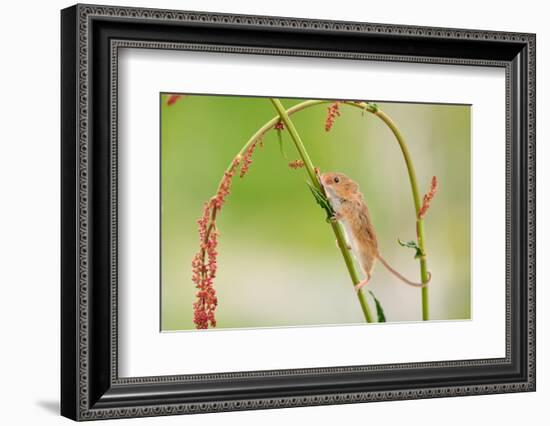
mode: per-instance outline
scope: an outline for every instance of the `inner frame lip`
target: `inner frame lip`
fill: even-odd
[[[376,31],[384,33],[381,37],[390,38],[387,32],[402,29],[403,33],[414,34],[411,39],[428,38],[443,31],[441,39],[467,37],[476,42],[491,40],[485,50],[506,62],[506,66],[510,71],[510,98],[507,103],[511,116],[507,122],[512,139],[514,163],[507,166],[507,177],[513,184],[509,205],[513,207],[514,228],[508,234],[514,247],[519,247],[518,259],[508,266],[513,283],[508,290],[514,294],[512,342],[507,342],[507,352],[518,369],[509,376],[504,372],[490,384],[480,386],[479,381],[470,384],[449,383],[442,394],[420,389],[405,392],[408,399],[436,396],[446,396],[535,390],[535,356],[534,317],[535,291],[534,261],[535,249],[528,241],[534,239],[535,216],[534,205],[534,163],[535,35],[529,34],[371,24],[360,24],[361,31]],[[62,324],[62,348],[74,374],[70,374],[67,366],[62,378],[63,414],[72,418],[85,419],[111,417],[131,417],[164,413],[220,411],[244,408],[262,408],[262,404],[234,402],[225,402],[221,408],[216,405],[186,406],[166,406],[167,400],[158,400],[159,407],[153,411],[146,409],[127,412],[123,405],[108,414],[95,409],[92,402],[96,393],[92,390],[89,399],[87,391],[97,386],[101,388],[109,366],[98,360],[101,356],[98,346],[91,346],[93,353],[79,364],[74,354],[88,350],[88,341],[78,342],[80,335],[70,334],[75,329],[71,318],[80,311],[64,304],[62,308],[63,318],[71,320],[71,325],[66,320]],[[79,99],[78,92],[85,84],[94,87],[94,82],[89,82],[87,73],[73,79],[69,74],[87,61],[86,50],[79,53],[70,46],[94,46],[88,36],[88,24],[98,16],[121,23],[127,19],[115,15],[132,11],[136,16],[145,11],[145,18],[132,18],[154,26],[161,26],[158,17],[183,20],[164,24],[178,26],[190,26],[189,19],[206,21],[206,25],[217,26],[210,21],[212,17],[240,25],[231,15],[139,9],[78,5],[64,10],[64,26],[62,34],[66,41],[62,63],[68,79],[64,89],[67,95],[74,89],[73,99]],[[63,189],[63,203],[65,216],[78,215],[76,205],[70,205],[70,201],[85,198],[85,193],[77,191],[78,185],[88,185],[88,178],[77,177],[78,167],[83,157],[77,158],[77,168],[72,167],[65,153],[63,175],[74,187],[73,196],[69,196],[68,183]],[[306,29],[278,28],[277,32],[292,33],[296,35],[314,25],[326,25],[325,30],[335,34],[350,23],[267,17],[277,26],[284,22],[302,23]],[[94,130],[88,129],[88,118],[79,115],[81,130],[67,126],[63,130],[63,146],[70,152],[78,152],[69,143],[71,131],[85,147]],[[78,270],[81,258],[75,262],[66,235],[72,228],[68,227],[64,232],[63,262],[62,269],[65,276],[76,276],[70,270]],[[346,398],[337,394],[328,401],[305,397],[296,401],[280,398],[273,400],[277,407],[334,403]],[[87,276],[76,282],[85,290],[81,295],[80,288],[73,288],[70,281],[63,281],[65,299],[87,300]],[[399,399],[396,393],[377,395],[365,389],[364,400]],[[88,311],[83,304],[82,318],[94,317],[101,312]],[[241,23],[248,18],[256,25],[262,24],[261,17],[242,17]],[[88,221],[78,222],[83,232],[88,233]],[[76,396],[75,406],[68,406],[70,393]],[[63,108],[64,116],[70,116],[73,105]],[[82,247],[82,235],[77,234],[76,248]],[[79,103],[86,108],[88,99],[80,99]],[[93,321],[89,326],[98,326],[100,321]],[[498,45],[501,51],[490,50]],[[69,36],[79,40],[69,42]],[[76,331],[80,327],[76,316]],[[69,360],[68,354],[73,354],[74,360]],[[118,387],[113,381],[108,387]],[[412,53],[423,56],[421,51]],[[63,100],[71,98],[63,94]],[[92,337],[86,333],[82,338]]]

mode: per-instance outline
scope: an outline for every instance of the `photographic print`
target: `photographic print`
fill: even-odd
[[[161,136],[161,331],[354,324],[433,320],[470,320],[470,105],[345,100],[295,99],[164,93],[160,96]]]
[[[61,413],[73,421],[264,409],[536,391],[535,293],[536,277],[536,151],[536,35],[528,33],[137,8],[77,4],[61,11]]]

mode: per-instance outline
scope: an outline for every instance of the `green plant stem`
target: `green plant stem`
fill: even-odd
[[[315,169],[296,129],[293,123],[290,119],[286,110],[278,99],[272,97],[271,101],[273,104],[290,135],[295,145],[298,152],[304,163],[306,170],[313,185],[317,188],[324,192],[316,174]],[[347,250],[345,239],[340,224],[332,221],[331,225],[336,238],[351,279],[354,285],[358,284],[360,281],[358,274],[348,249]],[[372,316],[366,299],[362,290],[358,290],[357,294],[365,319],[369,323],[373,322]]]
[[[423,220],[419,218],[418,214],[421,206],[421,201],[417,183],[416,174],[411,157],[404,139],[393,120],[377,107],[367,102],[362,102],[342,101],[341,104],[366,111],[376,116],[380,119],[387,125],[394,135],[401,149],[406,165],[412,192],[415,214],[417,239],[418,245],[424,254],[420,261],[421,282],[425,283],[429,281],[429,277],[426,258],[424,225]],[[283,118],[278,114],[258,130],[248,141],[238,154],[242,155],[247,150],[249,146],[271,129]],[[338,234],[343,235],[341,231],[337,232],[337,226],[333,225],[333,229],[335,233],[345,261],[352,280],[359,282],[357,272],[353,266],[353,262],[348,251],[341,248],[345,246],[345,240],[338,238]],[[294,106],[285,111],[287,118],[295,113],[314,106],[334,102],[327,100],[308,100]],[[421,288],[422,304],[422,316],[423,320],[429,320],[429,310],[428,287]],[[364,312],[366,307],[368,313],[368,306],[361,293],[359,293],[360,300]],[[311,180],[318,189],[321,186],[316,178]],[[308,174],[311,178],[311,173],[308,169]],[[306,163],[305,159],[301,159]]]
[[[424,225],[423,220],[419,216],[421,205],[420,195],[418,189],[416,174],[412,160],[406,144],[402,135],[392,119],[380,110],[373,113],[380,118],[390,129],[396,138],[400,147],[407,167],[414,203],[416,222],[416,229],[418,246],[423,254],[420,258],[421,280],[423,284],[429,282],[429,275],[427,267],[425,246],[424,243]],[[425,321],[429,319],[429,298],[428,287],[426,286],[421,288],[422,302],[422,319]]]

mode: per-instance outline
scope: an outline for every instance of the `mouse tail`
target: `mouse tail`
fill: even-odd
[[[378,258],[385,267],[395,276],[401,280],[405,283],[411,286],[419,288],[424,287],[428,286],[427,285],[431,280],[431,274],[432,273],[428,272],[428,280],[426,283],[422,283],[414,282],[409,280],[392,267],[385,259],[380,256],[378,256]]]

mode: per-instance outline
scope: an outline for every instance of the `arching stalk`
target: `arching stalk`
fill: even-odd
[[[420,265],[421,281],[426,284],[429,280],[429,275],[427,265],[425,245],[425,235],[423,219],[419,214],[422,205],[419,193],[415,169],[406,143],[401,133],[392,119],[375,105],[367,102],[341,101],[340,104],[366,111],[376,116],[386,124],[393,134],[399,145],[407,168],[414,206],[417,240],[418,246],[423,254],[419,259]],[[239,161],[251,145],[264,136],[266,132],[274,128],[280,120],[285,124],[303,161],[310,179],[316,188],[322,189],[316,176],[313,165],[297,132],[289,117],[298,112],[311,107],[334,102],[327,100],[313,100],[305,101],[286,110],[278,99],[270,99],[277,110],[278,114],[258,130],[247,142],[235,157]],[[356,285],[360,280],[344,238],[341,227],[338,223],[333,223],[332,227],[351,279]],[[429,320],[429,311],[428,286],[421,288],[422,304],[422,320]],[[372,316],[365,298],[362,292],[357,292],[364,316],[367,322],[372,322]],[[226,173],[234,167],[234,159],[226,169]],[[211,213],[215,220],[216,209]]]
[[[299,154],[303,161],[309,177],[313,185],[318,189],[324,191],[321,186],[316,174],[315,169],[303,144],[300,137],[282,104],[278,99],[271,99],[271,100],[286,128],[289,132]],[[344,235],[340,224],[334,221],[331,225],[350,276],[351,280],[354,285],[358,284],[360,280],[349,250],[347,249]],[[365,319],[369,324],[373,321],[367,301],[362,290],[358,290],[357,294]]]

